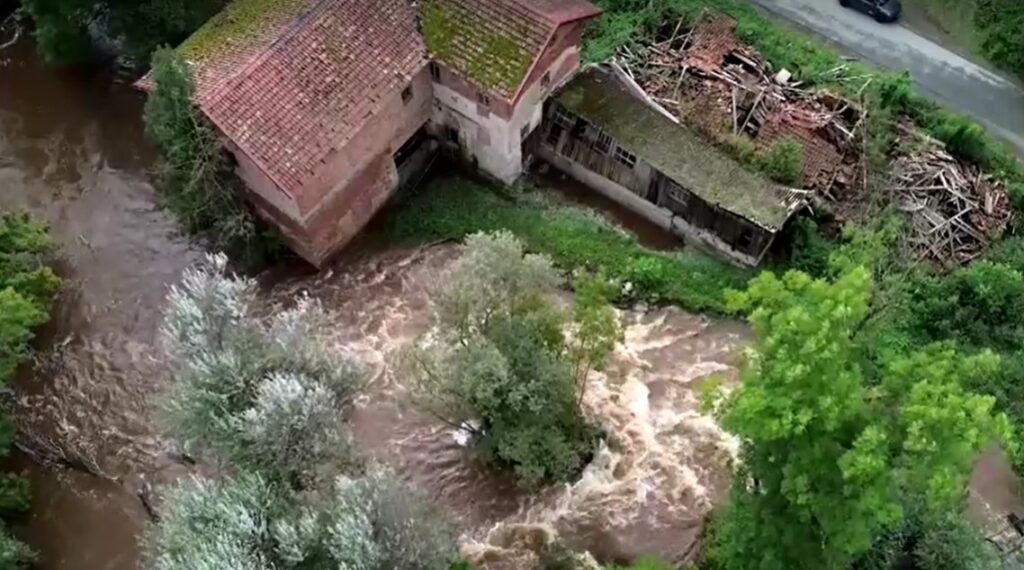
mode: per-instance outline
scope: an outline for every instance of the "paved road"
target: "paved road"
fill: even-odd
[[[832,41],[845,51],[875,65],[895,70],[909,70],[914,80],[925,94],[948,107],[973,117],[995,134],[1013,143],[1024,157],[1024,91],[1019,84],[975,64],[939,45],[901,26],[879,24],[869,17],[841,7],[836,0],[750,0],[756,5]]]

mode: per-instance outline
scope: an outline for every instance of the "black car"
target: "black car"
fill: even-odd
[[[842,6],[855,9],[875,18],[878,22],[885,23],[895,22],[899,18],[902,9],[898,0],[838,0]]]

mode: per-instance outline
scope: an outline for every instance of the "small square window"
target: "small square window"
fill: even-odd
[[[736,246],[738,250],[745,251],[749,250],[753,243],[754,237],[753,231],[749,229],[744,229],[741,233],[738,239]]]
[[[413,96],[413,90],[411,85],[402,90],[401,94],[403,103],[408,103],[412,100]]]
[[[434,81],[440,81],[440,68],[438,64],[432,61],[429,65],[429,71],[431,76]]]
[[[560,108],[556,108],[554,116],[554,122],[566,130],[571,130],[575,124],[575,120],[566,113]]]
[[[550,72],[546,72],[542,77],[541,80],[541,84],[542,88],[546,88],[545,89],[549,87],[551,82],[551,77]]]
[[[458,128],[452,126],[448,126],[446,130],[447,138],[450,142],[457,144],[460,142],[460,137]]]
[[[490,106],[490,99],[489,95],[481,91],[477,95],[477,99],[480,104],[484,106]]]
[[[626,166],[630,168],[634,167],[637,161],[636,156],[629,152],[621,148],[616,148],[615,157],[619,162]]]
[[[603,154],[607,155],[611,148],[612,144],[612,137],[602,130],[598,130],[596,137],[593,144],[593,149]]]

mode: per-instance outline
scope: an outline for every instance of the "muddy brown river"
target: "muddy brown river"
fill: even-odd
[[[43,570],[133,570],[143,565],[139,540],[150,518],[139,496],[157,496],[162,486],[189,472],[175,457],[160,428],[153,401],[169,379],[157,336],[165,294],[184,269],[201,258],[202,250],[180,234],[159,204],[152,185],[153,151],[142,141],[141,97],[126,84],[100,73],[54,71],[38,63],[28,40],[0,53],[0,210],[22,208],[49,222],[59,246],[59,271],[67,281],[50,325],[38,336],[38,355],[17,381],[16,417],[22,444],[37,456],[17,452],[11,463],[30,477],[34,495],[31,511],[17,530],[39,553]],[[352,431],[367,453],[394,466],[404,478],[434,499],[462,528],[461,550],[476,562],[507,562],[509,568],[529,568],[531,553],[518,545],[556,536],[604,561],[623,561],[644,553],[682,561],[696,553],[702,520],[725,491],[736,442],[698,409],[700,383],[713,375],[735,380],[738,353],[750,334],[740,322],[715,321],[675,309],[632,307],[619,312],[626,336],[605,373],[593,375],[585,403],[588,413],[600,420],[611,437],[577,483],[530,494],[469,459],[449,428],[419,414],[408,405],[404,383],[393,364],[398,352],[430,326],[429,285],[437,282],[458,254],[452,244],[417,250],[353,252],[318,274],[304,267],[276,267],[261,277],[266,307],[287,302],[302,291],[320,299],[334,315],[336,348],[356,356],[365,366],[371,380],[350,414]],[[993,510],[1018,499],[1017,491],[985,502]],[[653,246],[674,246],[662,236],[640,234]],[[1001,477],[982,477],[985,485],[1007,487]]]

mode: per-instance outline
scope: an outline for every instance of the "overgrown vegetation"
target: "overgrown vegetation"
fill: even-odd
[[[1024,37],[1019,33],[1024,26],[1024,5],[1014,0],[907,0],[907,9],[920,12],[950,36],[962,48],[977,53],[1003,69],[1024,76]]]
[[[608,277],[623,284],[625,297],[655,302],[676,304],[689,310],[724,313],[726,308],[722,296],[725,289],[741,287],[751,275],[749,271],[738,269],[693,249],[680,253],[657,252],[640,246],[634,238],[617,229],[596,214],[580,209],[554,205],[535,193],[527,192],[515,195],[506,195],[491,187],[462,178],[438,178],[405,201],[402,206],[389,213],[377,234],[391,243],[427,242],[443,239],[460,240],[471,233],[508,230],[521,239],[528,250],[548,255],[557,266],[569,271],[577,269],[604,270]]]
[[[434,295],[436,333],[407,354],[418,403],[434,416],[469,433],[484,457],[513,469],[521,480],[532,485],[550,481],[571,481],[590,460],[598,443],[598,431],[584,418],[582,403],[591,369],[602,367],[621,335],[617,318],[608,303],[615,290],[602,275],[577,276],[575,304],[571,319],[549,299],[562,279],[548,256],[524,253],[522,243],[506,231],[493,234],[474,234],[466,238],[465,253]]]
[[[0,218],[0,384],[5,385],[11,381],[18,367],[28,356],[29,346],[36,328],[49,320],[50,307],[61,283],[46,262],[53,246],[45,227],[33,222],[26,213],[4,213]],[[5,473],[0,476],[0,517],[10,517],[27,509],[29,500],[28,480],[14,474]],[[0,521],[0,570],[12,570],[24,567],[34,557],[29,549],[11,536],[4,523]],[[0,457],[6,457],[13,442],[14,428],[9,418],[0,415]]]
[[[220,480],[195,478],[185,481],[168,495],[161,521],[150,533],[148,549],[157,570],[243,568],[405,570],[444,570],[456,557],[451,529],[424,501],[381,468],[364,464],[354,453],[343,425],[344,404],[358,386],[360,376],[352,364],[332,354],[323,341],[323,313],[316,303],[306,299],[264,321],[254,315],[255,282],[226,276],[224,256],[214,256],[203,267],[187,270],[182,285],[172,290],[163,334],[176,366],[175,383],[164,405],[173,436],[222,468]]]
[[[797,140],[787,137],[783,137],[774,143],[758,157],[758,166],[769,178],[778,183],[794,186],[800,183],[803,170],[803,147]]]
[[[129,0],[23,0],[23,5],[34,20],[37,45],[40,55],[50,64],[63,65],[81,63],[87,60],[97,48],[94,43],[104,40],[116,44],[140,67],[145,67],[152,52],[161,44],[177,45],[225,5],[225,0],[148,0],[140,2]]]
[[[278,255],[281,247],[277,234],[264,226],[244,198],[243,184],[231,170],[215,131],[192,105],[193,85],[190,67],[175,50],[161,47],[154,55],[152,72],[153,90],[145,105],[146,136],[160,148],[163,160],[159,187],[167,206],[190,233],[198,234],[215,250],[225,250],[245,266],[256,266]]]

